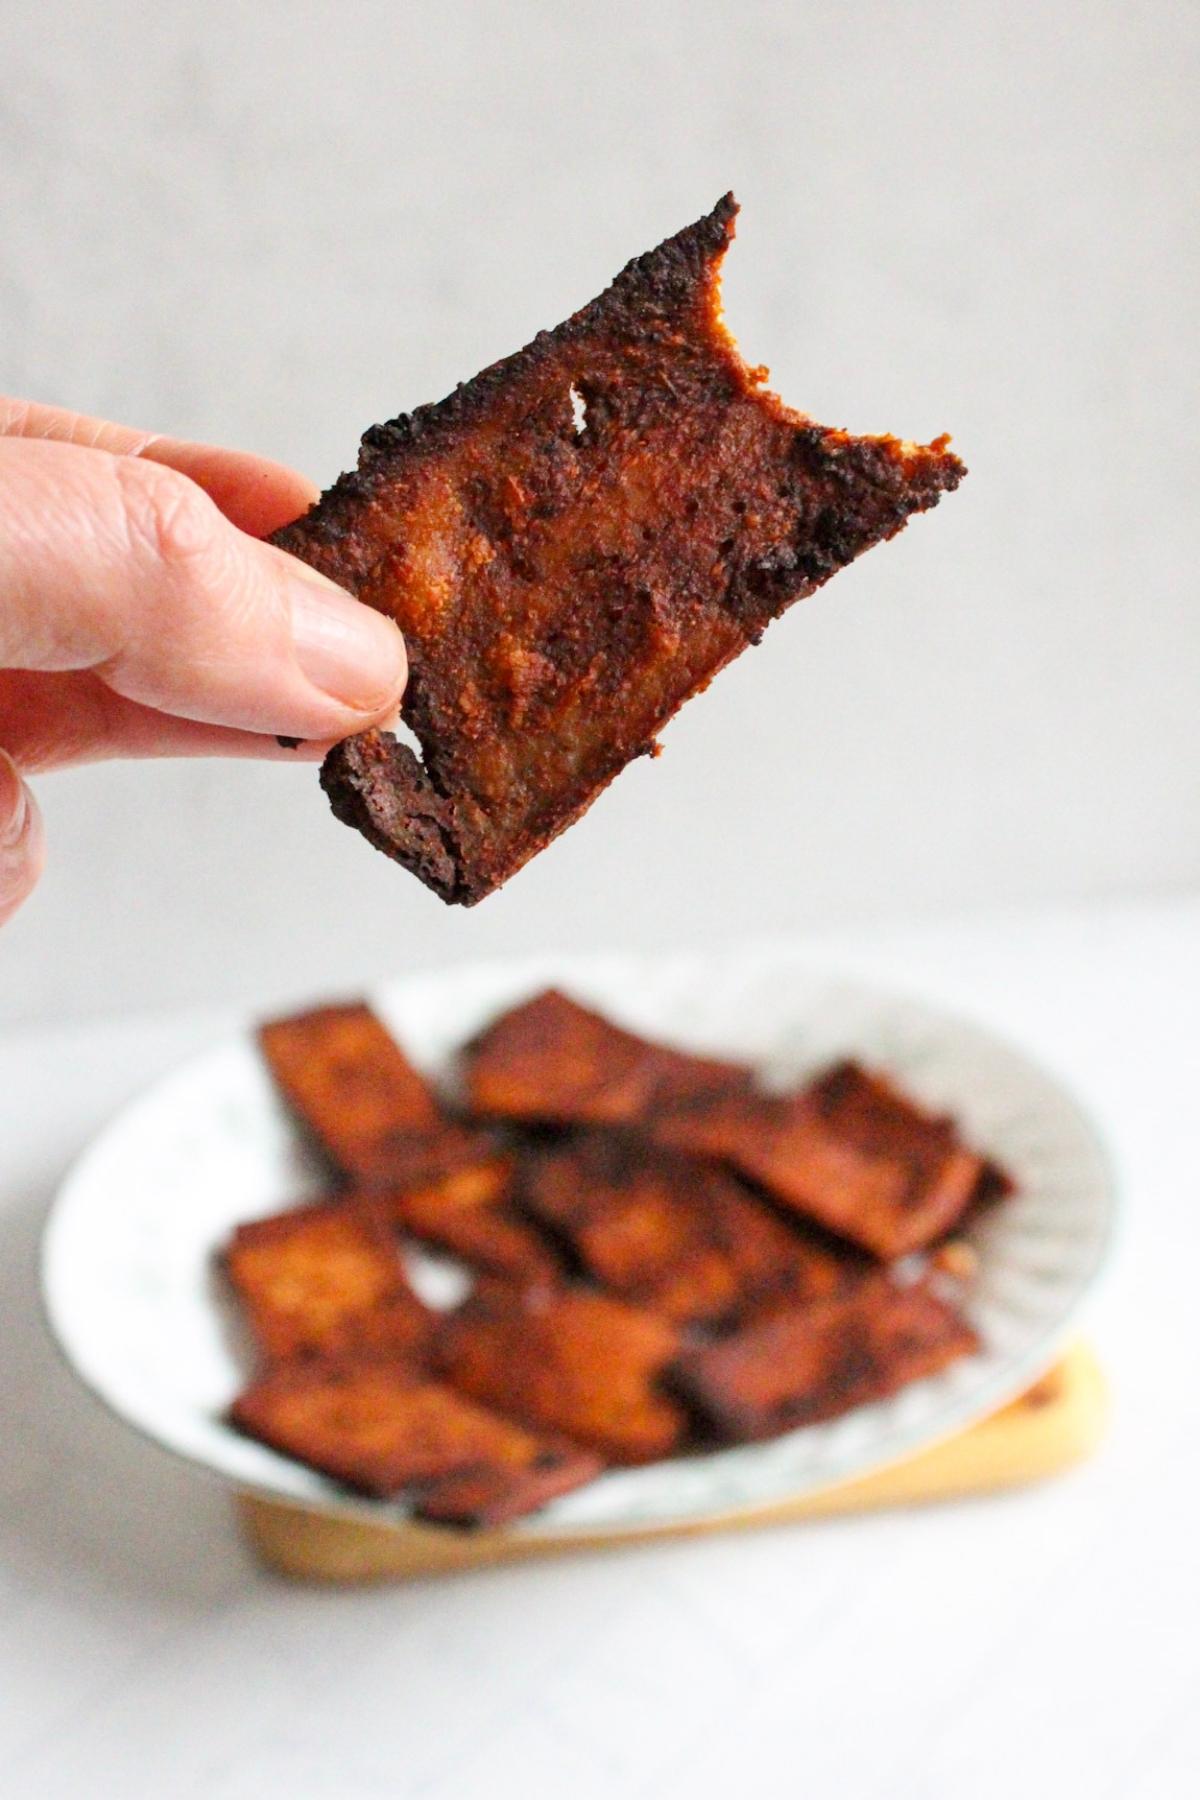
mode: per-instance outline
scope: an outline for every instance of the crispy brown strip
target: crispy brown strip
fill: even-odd
[[[525,1202],[532,1212],[567,1239],[586,1270],[609,1291],[681,1323],[723,1323],[775,1306],[803,1302],[842,1290],[861,1275],[864,1261],[849,1249],[840,1253],[769,1212],[734,1177],[707,1163],[663,1151],[624,1136],[595,1134],[533,1159],[524,1190]]]
[[[785,1430],[831,1418],[857,1406],[888,1396],[909,1383],[930,1375],[979,1348],[976,1334],[959,1313],[924,1282],[903,1287],[881,1272],[846,1296],[781,1313],[724,1341],[684,1354],[670,1370],[671,1383],[718,1434],[735,1441],[769,1438]]]
[[[604,1463],[597,1453],[548,1439],[532,1453],[523,1447],[506,1462],[498,1454],[492,1464],[478,1463],[462,1471],[440,1478],[422,1488],[415,1509],[416,1517],[429,1522],[455,1526],[494,1529],[538,1509],[558,1497],[583,1485],[603,1471]]]
[[[783,1099],[756,1093],[720,1097],[712,1107],[682,1107],[655,1120],[651,1129],[659,1142],[724,1160],[767,1190],[776,1200],[889,1261],[932,1243],[956,1224],[990,1178],[990,1165],[961,1146],[951,1121],[923,1112],[883,1078],[847,1061],[837,1065],[809,1087]]]
[[[348,1180],[364,1186],[420,1178],[479,1153],[485,1140],[449,1119],[430,1088],[371,1010],[361,1003],[329,1006],[267,1023],[259,1028],[259,1044],[282,1096],[334,1167]]]
[[[411,676],[403,708],[422,755],[376,731],[331,750],[320,776],[335,813],[451,903],[475,904],[578,817],[631,758],[649,752],[673,713],[793,603],[958,484],[965,471],[942,437],[928,446],[831,430],[788,408],[762,385],[767,371],[746,365],[720,319],[719,272],[738,208],[729,194],[708,215],[629,264],[600,298],[448,397],[365,433],[357,471],[343,476],[304,518],[276,533],[275,541],[398,622],[407,640]]]
[[[361,1492],[384,1498],[413,1492],[427,1516],[461,1524],[495,1524],[517,1516],[594,1477],[603,1465],[596,1455],[534,1434],[399,1364],[369,1360],[294,1363],[271,1370],[243,1392],[231,1407],[231,1420],[241,1431]]]
[[[675,1401],[657,1389],[659,1373],[678,1351],[679,1333],[668,1321],[600,1294],[573,1291],[555,1297],[527,1296],[521,1304],[502,1291],[477,1292],[442,1328],[436,1350],[439,1364],[454,1387],[536,1428],[562,1432],[575,1441],[592,1446],[612,1462],[639,1463],[667,1455],[681,1443],[687,1415]]]
[[[223,1256],[224,1266],[257,1347],[268,1360],[359,1351],[398,1354],[418,1353],[429,1336],[434,1318],[409,1286],[393,1231],[374,1209],[340,1201],[296,1209],[238,1226]]]
[[[634,1124],[659,1110],[694,1103],[701,1106],[729,1090],[742,1090],[750,1084],[750,1072],[742,1065],[694,1055],[645,1040],[552,988],[502,1014],[467,1049],[465,1064],[470,1104],[479,1114],[553,1123]]]
[[[561,1278],[560,1262],[543,1235],[527,1220],[520,1216],[511,1202],[516,1166],[512,1155],[497,1155],[459,1168],[420,1185],[390,1190],[379,1198],[397,1227],[424,1243],[449,1252],[483,1273],[505,1277],[524,1285],[549,1286]]]

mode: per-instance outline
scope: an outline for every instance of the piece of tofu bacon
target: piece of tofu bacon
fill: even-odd
[[[472,905],[494,890],[583,812],[632,757],[655,751],[657,734],[679,708],[788,607],[956,486],[966,471],[943,437],[924,447],[889,436],[854,437],[787,408],[740,355],[721,319],[718,276],[738,207],[727,194],[708,215],[629,264],[597,300],[448,396],[365,433],[358,466],[273,540],[397,621],[407,641],[411,673],[402,711],[421,752],[376,729],[332,749],[320,776],[335,813],[451,903]]]

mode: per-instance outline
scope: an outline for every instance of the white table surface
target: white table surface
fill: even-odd
[[[142,1084],[229,1029],[228,1017],[149,1018],[13,1034],[0,1046],[0,1790],[12,1800],[349,1800],[417,1796],[441,1800],[758,1795],[840,1800],[1173,1800],[1194,1793],[1200,1758],[1196,1620],[1199,1607],[1200,1365],[1193,1328],[1200,1233],[1199,899],[987,918],[822,941],[832,963],[899,982],[987,1019],[1061,1071],[1100,1118],[1123,1173],[1128,1209],[1117,1263],[1089,1318],[1116,1394],[1111,1439],[1093,1463],[1045,1488],[971,1503],[587,1557],[371,1591],[307,1591],[260,1573],[237,1541],[222,1488],[144,1444],[99,1409],[58,1363],[39,1318],[33,1270],[38,1234],[55,1183],[90,1133]]]

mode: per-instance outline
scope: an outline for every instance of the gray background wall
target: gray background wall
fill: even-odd
[[[733,3],[342,4],[257,0],[255,6],[9,0],[0,11],[0,387],[145,425],[262,450],[328,480],[351,461],[364,424],[434,396],[592,296],[621,264],[735,187],[745,206],[726,281],[727,314],[750,359],[769,362],[778,391],[827,422],[924,437],[949,428],[973,473],[961,493],[795,612],[668,730],[661,760],[636,764],[568,837],[474,914],[448,911],[329,818],[310,769],[238,764],[107,766],[42,780],[52,861],[42,890],[0,940],[0,1009],[11,1019],[220,997],[261,1005],[432,963],[549,944],[706,942],[909,913],[1184,885],[1200,878],[1200,630],[1194,593],[1197,248],[1194,187],[1200,13],[1175,4]]]

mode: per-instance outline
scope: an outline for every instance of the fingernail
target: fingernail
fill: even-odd
[[[27,822],[28,808],[25,789],[15,764],[5,751],[0,750],[0,846],[8,848],[16,844],[21,838]]]
[[[317,687],[343,704],[370,713],[398,696],[406,676],[406,659],[402,637],[393,622],[320,579],[292,578],[290,598],[292,633],[297,660],[306,677]]]

